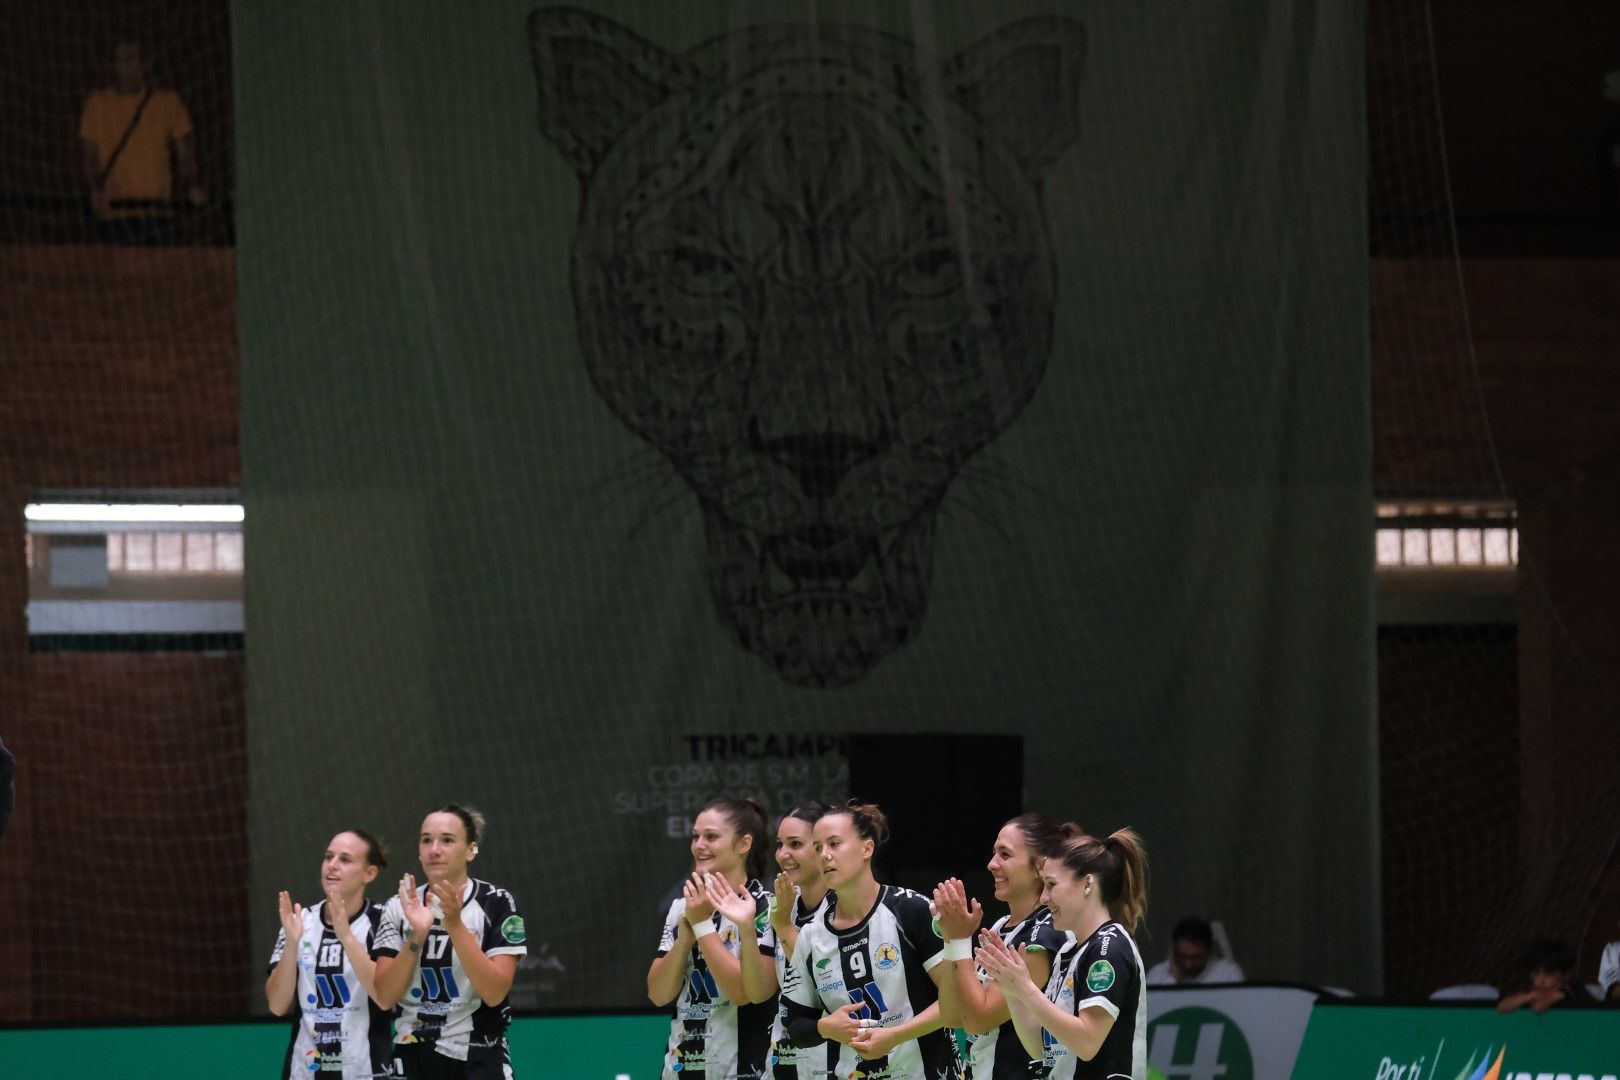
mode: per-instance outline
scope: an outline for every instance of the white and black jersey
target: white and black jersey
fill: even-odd
[[[1062,963],[1055,964],[1046,988],[1046,997],[1074,1016],[1089,1007],[1099,1007],[1114,1017],[1114,1023],[1094,1058],[1083,1062],[1047,1031],[1043,1030],[1044,1059],[1052,1080],[1147,1080],[1147,1023],[1145,970],[1134,940],[1119,922],[1109,921],[1100,926],[1090,937],[1066,953]]]
[[[400,1013],[395,1025],[395,1043],[428,1045],[439,1055],[456,1061],[509,1063],[506,1035],[511,1015],[509,1000],[489,1003],[480,999],[437,916],[419,953],[405,956],[418,961],[417,973],[400,1002]],[[514,897],[505,890],[478,879],[469,879],[462,891],[461,922],[478,941],[484,955],[523,957],[527,953],[525,922]],[[372,955],[391,958],[400,955],[407,926],[399,896],[392,897],[384,907]],[[436,906],[425,883],[417,889],[422,903]]]
[[[943,943],[933,923],[928,900],[911,890],[882,885],[872,910],[855,926],[842,930],[833,929],[831,904],[801,931],[782,986],[785,1019],[822,1016],[852,1003],[863,1006],[857,1018],[878,1020],[886,1028],[906,1022],[938,1001],[938,991],[929,973],[944,961]],[[955,1080],[961,1075],[954,1040],[947,1030],[939,1029],[901,1044],[884,1058],[863,1062],[852,1048],[840,1046],[838,1075],[858,1074],[864,1080]]]
[[[663,1080],[754,1080],[764,1078],[776,998],[762,1003],[737,1005],[719,987],[696,943],[687,958],[683,986],[676,1000],[662,1072]],[[775,935],[769,924],[769,893],[756,878],[745,886],[756,903],[755,930],[761,956],[775,956]],[[685,897],[673,901],[665,919],[656,958],[669,954],[685,916]],[[716,912],[710,917],[722,945],[734,955],[740,955],[741,941],[736,925]]]
[[[1010,1018],[991,1031],[977,1036],[969,1035],[968,1063],[966,1073],[967,1080],[1043,1080],[1049,1074],[1042,1059],[1032,1060],[1020,1041]],[[1016,951],[1022,945],[1030,951],[1044,951],[1055,970],[1063,950],[1075,943],[1072,935],[1052,927],[1050,911],[1042,905],[1021,921],[1010,923],[1010,916],[1004,916],[989,929]],[[988,973],[978,966],[977,973],[981,986],[989,981]]]
[[[828,1041],[811,1048],[798,1048],[790,1040],[785,1029],[786,1001],[784,996],[772,1026],[769,1064],[771,1080],[826,1080],[833,1075],[837,1064],[838,1043]],[[800,930],[820,916],[834,901],[830,891],[815,908],[806,910],[801,898],[795,897],[792,916],[795,927]],[[790,958],[782,942],[778,939],[775,945],[775,961],[778,987],[785,985]]]
[[[377,1007],[363,987],[339,939],[323,918],[325,900],[302,912],[302,928],[298,941],[287,943],[285,929],[278,932],[268,967],[275,969],[287,948],[296,949],[297,974],[293,1016],[294,1024],[280,1076],[287,1080],[320,1075],[340,1075],[346,1080],[370,1080],[388,1075],[391,1068],[390,1013]],[[381,905],[368,902],[349,921],[352,932],[370,951],[380,919]]]

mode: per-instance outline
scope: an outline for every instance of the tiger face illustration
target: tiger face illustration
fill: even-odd
[[[690,488],[703,512],[710,593],[721,623],[734,641],[798,687],[847,687],[920,633],[928,609],[937,513],[962,465],[1014,421],[1038,388],[1050,353],[1055,276],[1039,189],[1042,175],[1075,138],[1083,29],[1066,18],[1015,21],[945,61],[902,38],[854,25],[770,26],[739,28],[677,55],[606,18],[569,8],[540,8],[529,19],[542,131],[580,175],[583,197],[570,260],[578,341],[593,387],[623,424],[658,450]]]

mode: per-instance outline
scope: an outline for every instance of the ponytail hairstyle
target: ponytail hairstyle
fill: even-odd
[[[1137,834],[1128,827],[1116,830],[1104,840],[1078,833],[1078,826],[1073,826],[1077,833],[1066,841],[1054,857],[1078,878],[1090,874],[1096,878],[1102,899],[1112,916],[1135,935],[1145,913],[1147,904],[1148,868],[1147,854]]]
[[[750,796],[736,798],[723,796],[712,799],[701,809],[700,813],[712,810],[723,814],[738,836],[748,836],[752,841],[745,857],[745,872],[750,880],[763,880],[768,872],[767,857],[769,842],[767,835],[768,812],[763,803]]]
[[[847,803],[830,810],[828,814],[846,814],[850,816],[857,836],[874,842],[874,854],[888,839],[890,834],[887,817],[876,803],[863,803],[851,798]]]
[[[484,815],[477,809],[467,805],[456,803],[448,803],[428,811],[431,813],[452,813],[461,820],[464,826],[471,854],[475,854],[477,846],[483,841],[487,832],[487,821]]]
[[[347,828],[341,831],[357,836],[366,846],[366,854],[365,859],[366,865],[378,868],[380,870],[386,869],[388,862],[388,851],[386,843],[365,830],[357,828]]]
[[[1018,815],[1004,824],[1018,828],[1029,851],[1032,866],[1038,869],[1042,860],[1059,852],[1063,843],[1075,835],[1083,835],[1083,830],[1071,823],[1061,825],[1045,815],[1034,812]]]
[[[830,812],[830,808],[825,804],[813,799],[798,804],[787,811],[783,816],[784,820],[791,818],[804,822],[812,827],[819,818]]]

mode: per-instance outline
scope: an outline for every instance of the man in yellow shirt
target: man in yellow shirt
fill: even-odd
[[[161,244],[172,241],[176,173],[186,199],[199,207],[206,197],[198,183],[192,124],[181,98],[173,91],[149,86],[149,63],[140,42],[128,40],[116,43],[113,62],[113,86],[91,92],[86,101],[79,129],[82,161],[98,232],[104,243]]]

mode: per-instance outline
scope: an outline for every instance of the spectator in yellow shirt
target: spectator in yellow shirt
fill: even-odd
[[[206,196],[198,182],[192,123],[183,102],[175,91],[150,86],[150,61],[140,41],[121,40],[114,46],[112,86],[93,91],[86,101],[79,128],[82,162],[98,233],[103,242],[131,244],[163,244],[173,240],[175,177],[187,201],[200,207]]]

